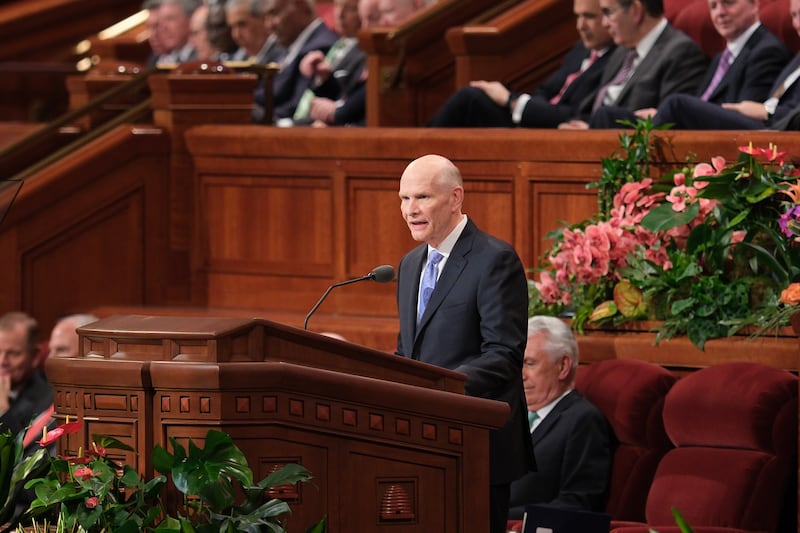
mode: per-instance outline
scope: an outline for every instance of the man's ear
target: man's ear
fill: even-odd
[[[564,355],[561,360],[559,371],[559,379],[564,380],[568,379],[568,378],[572,372],[573,366],[573,359],[568,355]]]

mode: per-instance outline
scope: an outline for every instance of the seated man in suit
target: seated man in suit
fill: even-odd
[[[522,519],[527,504],[545,504],[557,507],[599,512],[604,510],[610,476],[612,455],[610,429],[602,413],[574,389],[578,360],[578,347],[572,331],[564,321],[555,317],[535,316],[528,320],[528,339],[523,362],[522,377],[531,428],[531,437],[538,469],[511,483],[510,519]]]
[[[774,80],[765,98],[759,99],[749,99],[718,105],[697,99],[675,100],[668,99],[660,106],[654,120],[655,124],[673,123],[677,128],[696,129],[736,129],[749,130],[769,128],[778,130],[795,129],[797,125],[795,118],[800,107],[800,85],[796,82],[800,74],[800,54],[799,52]],[[800,0],[790,0],[790,12],[793,26],[800,34]]]
[[[304,56],[315,49],[325,54],[339,37],[316,16],[315,0],[266,0],[267,22],[276,36],[277,40],[287,51],[280,61],[281,69],[275,76],[272,83],[273,121],[279,124],[281,119],[291,119],[302,95],[309,86],[310,80],[300,73],[299,65]],[[263,123],[264,87],[261,83],[255,93],[256,108],[254,112],[254,121]]]
[[[603,24],[608,30],[618,47],[610,57],[602,78],[600,87],[590,106],[592,110],[591,117],[582,117],[558,125],[563,129],[611,128],[619,126],[616,120],[630,116],[630,111],[657,106],[667,96],[674,93],[694,93],[702,80],[707,61],[703,52],[691,38],[669,24],[664,15],[663,0],[600,0]]]
[[[318,51],[313,51],[306,55],[300,65],[301,73],[312,80],[311,85],[305,92],[298,105],[294,115],[294,124],[310,124],[315,122],[316,126],[355,124],[363,126],[365,107],[361,108],[360,116],[350,117],[345,121],[344,116],[337,117],[337,112],[346,105],[352,95],[363,89],[365,81],[365,70],[366,56],[359,46],[358,33],[362,26],[362,21],[359,11],[359,0],[334,0],[334,14],[335,28],[341,36],[325,55]]]
[[[53,393],[52,388],[43,375],[36,367],[39,353],[39,328],[36,320],[22,312],[10,312],[0,317],[0,431],[10,430],[14,435],[25,429],[37,416],[46,411],[53,404]]]
[[[277,39],[270,31],[270,27],[266,21],[265,0],[227,0],[225,6],[227,23],[231,30],[232,37],[239,47],[235,55],[235,59],[251,60],[255,63],[262,64],[279,61],[284,52],[283,47],[277,43]]]
[[[789,52],[776,36],[759,22],[759,0],[708,0],[709,8],[712,21],[716,30],[726,40],[726,48],[714,58],[706,73],[705,78],[697,95],[672,94],[658,107],[677,120],[676,127],[682,127],[680,120],[685,106],[691,107],[696,102],[708,102],[719,104],[749,100],[763,101],[768,98],[771,85],[790,58]],[[655,115],[654,121],[658,124],[664,123],[663,117],[658,115],[658,109],[648,108],[631,113],[627,120],[634,121],[637,117],[642,118]]]
[[[530,94],[511,93],[501,82],[476,81],[455,93],[436,114],[428,125],[432,127],[513,127],[544,128],[553,127],[580,114],[578,106],[596,93],[606,63],[614,46],[608,31],[602,26],[599,0],[574,0],[574,12],[580,40],[567,54],[559,69]]]
[[[201,4],[200,0],[161,0],[158,10],[157,23],[158,40],[164,51],[156,60],[156,64],[179,64],[196,58],[196,52],[189,41],[190,31],[190,20],[193,13]]]

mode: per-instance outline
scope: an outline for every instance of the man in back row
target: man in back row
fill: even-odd
[[[39,329],[37,321],[23,312],[10,312],[0,316],[0,431],[10,430],[12,434],[16,434],[26,428],[37,416],[46,411],[53,404],[53,393],[52,388],[43,375],[36,367],[39,353]]]
[[[530,94],[512,93],[499,81],[473,81],[470,85],[456,92],[437,113],[429,123],[430,127],[509,127],[516,126],[534,128],[554,127],[588,110],[579,108],[583,102],[590,101],[599,86],[603,70],[614,47],[611,37],[601,23],[600,5],[598,0],[574,0],[574,12],[580,40],[568,53],[560,67],[541,85]]]
[[[262,83],[255,91],[256,108],[253,117],[255,122],[276,122],[280,125],[280,119],[291,119],[303,94],[311,81],[300,73],[299,65],[305,54],[318,49],[324,56],[339,37],[324,24],[316,14],[315,0],[266,0],[267,21],[279,44],[285,48],[285,53],[280,59],[280,70],[273,79],[272,90],[273,117],[264,117],[264,88]]]
[[[695,42],[684,33],[670,25],[664,16],[663,0],[600,0],[603,23],[618,47],[610,58],[601,80],[601,85],[591,104],[591,116],[586,116],[561,124],[562,129],[612,128],[619,127],[617,120],[629,116],[632,111],[644,108],[655,107],[669,95],[675,93],[694,93],[702,80],[707,61],[705,55]]]
[[[695,98],[665,101],[653,119],[655,124],[672,123],[678,127],[690,129],[732,129],[751,130],[768,128],[777,130],[796,129],[800,126],[797,122],[800,117],[800,83],[796,83],[800,75],[800,54],[799,52],[774,80],[765,97],[758,99],[749,99],[745,97],[740,101],[729,102],[718,105]],[[800,35],[800,0],[790,0],[790,14],[794,28]]]
[[[790,58],[788,50],[759,20],[759,0],[708,0],[709,11],[716,30],[726,41],[726,48],[716,56],[706,72],[704,80],[696,94],[671,94],[656,108],[649,108],[633,111],[625,118],[632,121],[638,118],[652,117],[656,124],[671,122],[677,128],[685,127],[684,119],[692,120],[692,110],[698,101],[718,105],[746,100],[763,101],[767,99],[771,85]]]

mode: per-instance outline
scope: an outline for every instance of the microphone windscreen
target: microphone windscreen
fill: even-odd
[[[389,282],[394,280],[395,276],[395,271],[393,266],[389,265],[381,265],[372,270],[370,274],[373,280],[379,283],[384,283]]]

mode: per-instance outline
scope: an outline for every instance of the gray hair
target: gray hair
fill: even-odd
[[[241,5],[247,5],[248,13],[255,17],[263,17],[266,13],[266,5],[265,0],[227,0],[225,7],[226,12],[230,12]]]
[[[528,322],[528,339],[539,334],[544,334],[543,348],[551,359],[555,360],[562,356],[568,356],[572,359],[573,375],[577,368],[579,361],[579,354],[578,345],[572,330],[566,322],[556,317],[550,316],[532,316]]]
[[[73,314],[65,316],[59,319],[57,323],[68,322],[68,321],[73,323],[75,328],[81,327],[85,325],[99,320],[99,318],[93,314],[83,313]]]
[[[174,4],[179,5],[187,16],[187,17],[191,16],[194,12],[202,3],[198,0],[160,0],[159,5]]]

